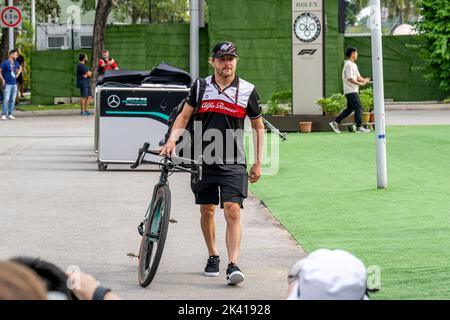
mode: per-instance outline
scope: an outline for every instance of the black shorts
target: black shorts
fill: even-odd
[[[90,87],[84,87],[80,88],[80,96],[83,98],[90,97],[91,95],[91,91]]]
[[[194,184],[191,181],[191,188],[195,196],[195,203],[200,205],[205,204],[209,204],[218,205],[220,201],[221,208],[224,208],[224,202],[231,202],[240,204],[241,208],[243,208],[243,200],[247,197],[248,189],[248,175],[246,171],[238,173],[223,175],[219,175],[203,174],[202,180]]]

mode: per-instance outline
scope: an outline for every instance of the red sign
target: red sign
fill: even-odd
[[[22,21],[22,15],[20,10],[16,7],[12,6],[8,6],[8,7],[3,8],[0,14],[2,24],[6,27],[12,28],[16,27],[20,25]]]

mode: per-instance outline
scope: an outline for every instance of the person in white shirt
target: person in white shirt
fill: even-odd
[[[347,97],[347,108],[339,114],[335,120],[329,123],[332,128],[336,133],[340,133],[339,126],[340,122],[354,111],[357,130],[356,130],[357,133],[368,133],[371,131],[363,127],[361,118],[362,114],[362,108],[360,99],[358,94],[359,92],[359,87],[368,84],[371,78],[362,78],[355,63],[358,58],[358,53],[357,49],[353,47],[349,47],[346,51],[347,60],[345,61],[342,73],[344,95]]]

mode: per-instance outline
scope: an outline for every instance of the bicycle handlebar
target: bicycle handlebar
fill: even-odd
[[[182,171],[189,172],[195,175],[194,182],[202,179],[202,157],[200,156],[198,161],[186,158],[175,156],[161,156],[160,151],[156,150],[149,150],[150,144],[147,142],[145,142],[138,152],[138,156],[135,163],[130,166],[131,169],[135,169],[141,165],[142,163],[151,164],[161,165],[161,162],[152,161],[144,160],[146,153],[158,156],[164,157],[168,162],[163,163],[163,165],[172,166]],[[196,169],[192,170],[186,168],[181,165],[184,163],[188,163],[194,165]]]

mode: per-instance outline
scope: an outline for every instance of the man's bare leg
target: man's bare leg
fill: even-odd
[[[225,218],[227,223],[226,236],[226,243],[228,254],[229,263],[236,263],[239,256],[240,250],[241,234],[240,211],[240,204],[236,203],[228,202],[224,202],[224,210]]]
[[[208,251],[209,256],[218,256],[219,254],[216,245],[216,230],[214,218],[216,205],[200,205],[201,219],[201,227],[205,241]]]
[[[82,113],[84,113],[86,110],[86,99],[85,97],[81,97],[80,100],[80,108]]]
[[[227,271],[227,283],[230,285],[235,285],[240,283],[245,280],[244,275],[237,265],[237,260],[239,256],[240,250],[241,234],[240,211],[240,204],[236,203],[228,202],[224,203],[225,214],[225,218],[227,223],[226,236],[226,241],[228,256],[229,261]]]

